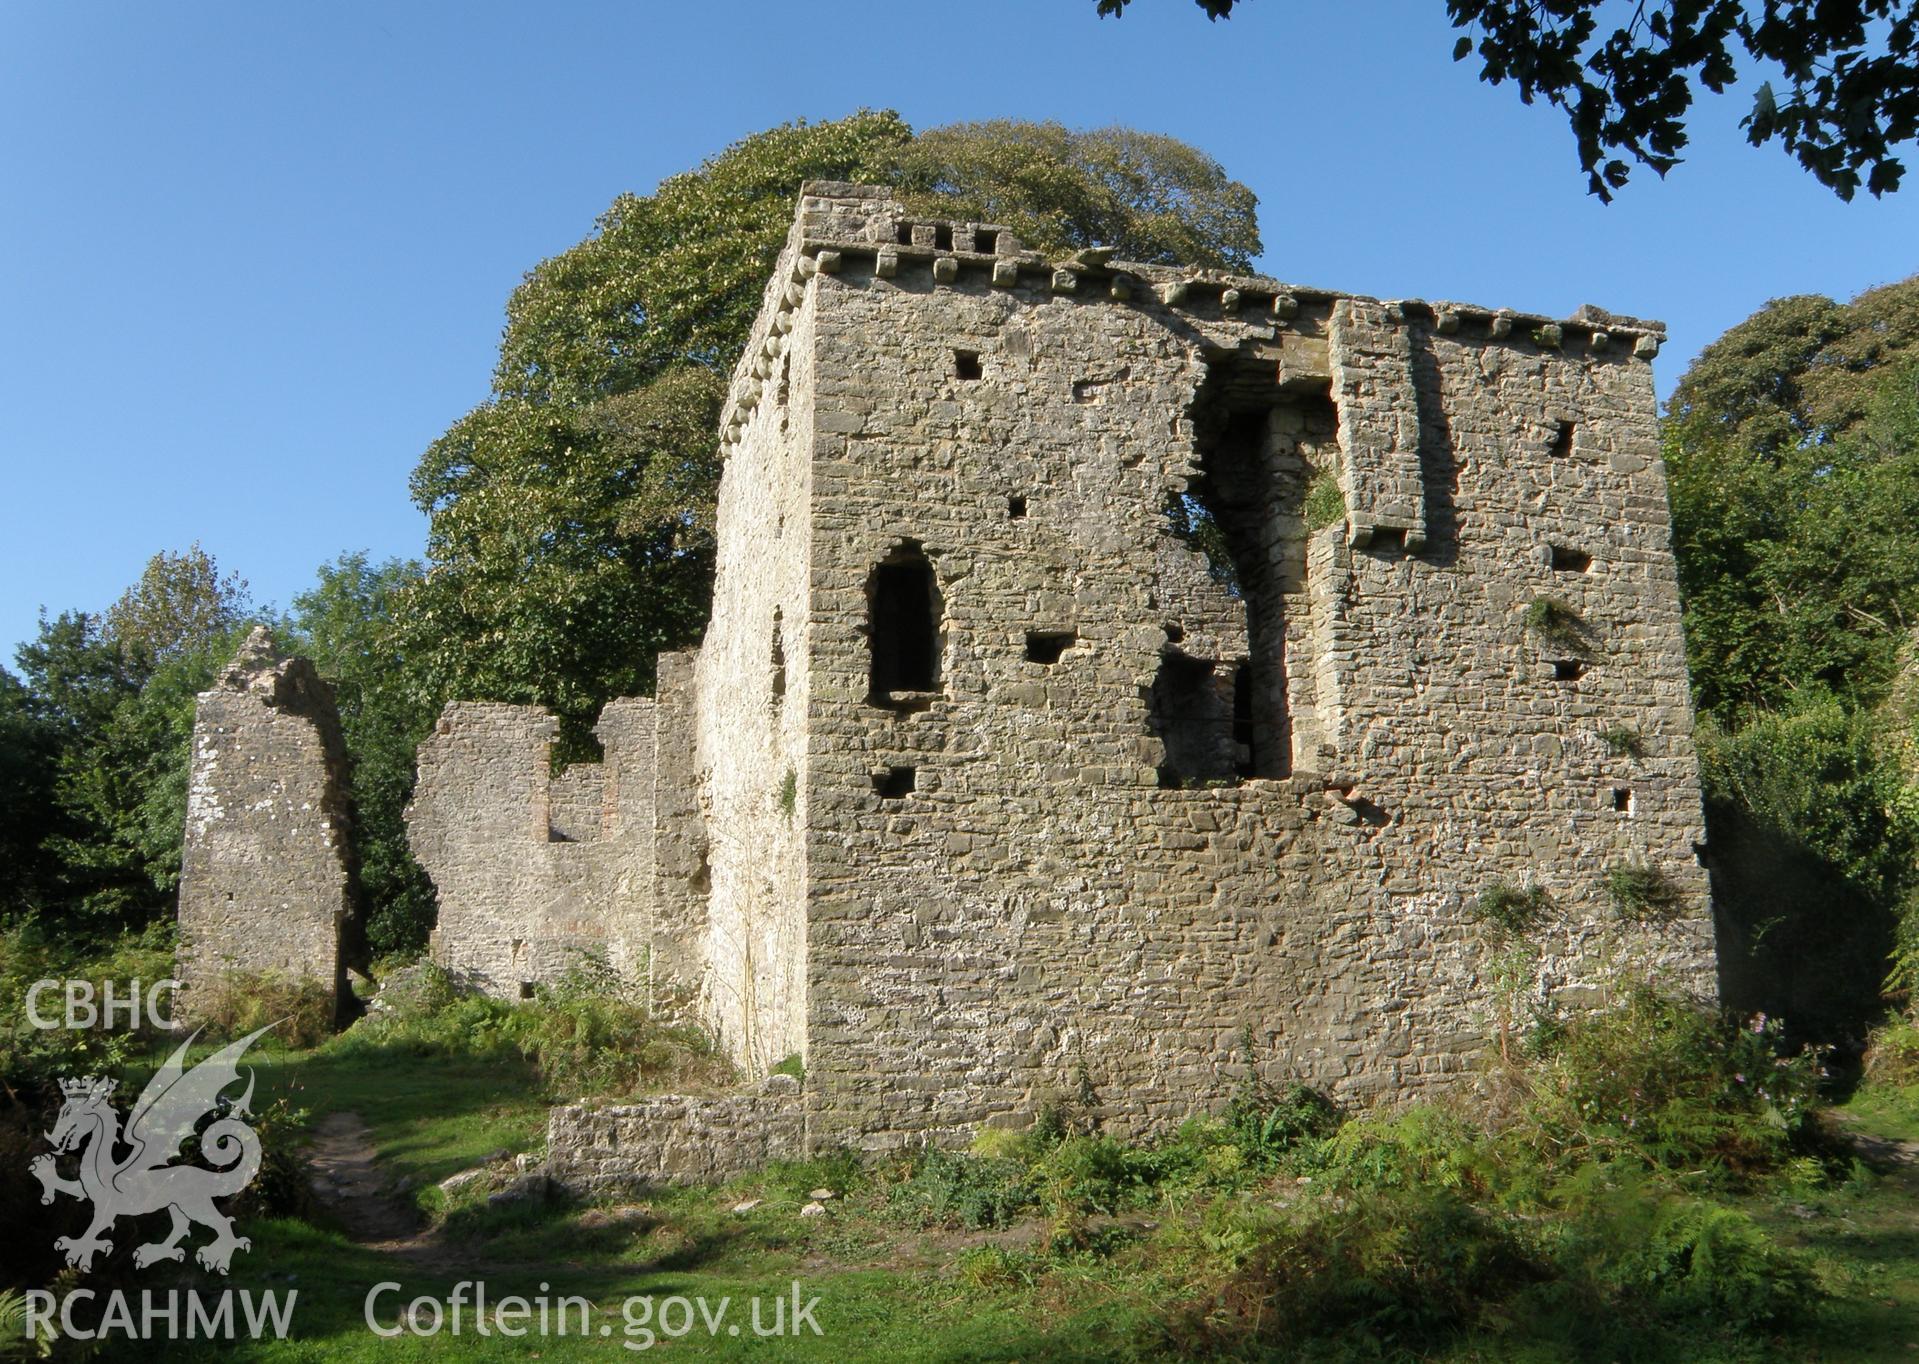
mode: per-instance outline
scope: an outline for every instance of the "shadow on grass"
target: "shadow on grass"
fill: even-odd
[[[282,1095],[317,1116],[342,1111],[357,1112],[368,1126],[377,1155],[394,1170],[421,1183],[436,1182],[500,1149],[519,1151],[536,1144],[543,1131],[549,1100],[533,1066],[516,1055],[477,1057],[427,1056],[404,1046],[361,1045],[350,1049],[268,1053],[259,1058],[259,1076],[269,1098]]]
[[[251,1226],[255,1250],[237,1262],[229,1280],[193,1275],[153,1287],[192,1286],[204,1295],[227,1290],[297,1294],[292,1329],[286,1341],[238,1340],[215,1347],[200,1341],[112,1342],[98,1358],[164,1364],[213,1358],[262,1361],[527,1358],[582,1360],[621,1357],[634,1328],[625,1308],[630,1299],[698,1298],[715,1310],[724,1299],[740,1332],[657,1340],[673,1358],[936,1361],[1086,1361],[1153,1357],[1134,1348],[1130,1313],[1111,1320],[1052,1321],[1036,1328],[1017,1305],[978,1300],[939,1285],[884,1271],[818,1275],[766,1270],[724,1274],[657,1265],[608,1264],[584,1267],[561,1263],[506,1267],[422,1269],[295,1220],[267,1220]],[[583,1298],[593,1305],[589,1333],[521,1339],[483,1338],[474,1331],[469,1288],[462,1335],[382,1337],[368,1321],[369,1295],[378,1285],[391,1285],[372,1299],[372,1321],[389,1331],[413,1299],[449,1302],[458,1284],[478,1281],[494,1304],[508,1295]],[[819,1333],[758,1340],[749,1328],[751,1303],[791,1302],[797,1280],[802,1298],[818,1298]],[[668,1259],[694,1266],[712,1260],[720,1238],[704,1238]]]

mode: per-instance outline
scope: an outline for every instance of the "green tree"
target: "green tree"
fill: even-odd
[[[1919,276],[1863,293],[1845,305],[1822,296],[1802,295],[1773,300],[1708,346],[1690,366],[1675,389],[1670,411],[1689,427],[1757,454],[1775,454],[1806,443],[1826,443],[1861,427],[1889,373],[1919,358]]]
[[[320,673],[334,685],[345,744],[351,760],[355,823],[354,838],[369,942],[375,953],[411,952],[423,947],[434,918],[433,886],[410,854],[403,813],[414,788],[416,749],[435,719],[406,681],[409,661],[401,654],[393,623],[400,594],[419,583],[423,572],[416,562],[391,560],[375,565],[360,551],[320,566],[316,586],[294,597],[288,643],[312,659]]]
[[[892,183],[916,206],[1001,220],[1037,246],[1060,251],[1103,240],[1160,260],[1181,254],[1199,263],[1241,264],[1258,249],[1253,198],[1208,158],[1175,142],[1120,130],[1074,135],[1053,125],[975,124],[915,136],[895,113],[863,112],[833,123],[785,125],[745,139],[646,196],[621,195],[585,241],[536,267],[511,297],[491,398],[457,422],[420,460],[410,489],[430,519],[427,572],[397,610],[398,636],[423,705],[459,696],[548,705],[565,719],[562,754],[581,754],[585,724],[610,696],[651,691],[656,653],[696,641],[705,622],[712,570],[712,518],[719,467],[715,428],[727,377],[748,335],[805,179]]]
[[[1260,251],[1255,197],[1247,187],[1230,179],[1217,161],[1178,139],[1119,127],[1074,132],[1058,124],[996,120],[930,129],[899,149],[897,165],[889,180],[900,188],[908,206],[927,213],[1002,224],[1027,243],[1059,252],[1097,245],[1112,246],[1122,259],[1247,270]]]
[[[687,366],[635,390],[579,406],[506,398],[477,410],[434,446],[414,478],[415,494],[434,509],[428,543],[432,566],[422,581],[406,590],[397,634],[423,701],[468,697],[546,704],[573,723],[573,738],[608,697],[651,690],[656,653],[698,638],[712,569],[711,507],[718,468],[717,422],[724,388],[714,372]]]
[[[622,194],[600,218],[595,232],[578,245],[536,266],[510,300],[493,387],[496,398],[579,403],[639,386],[683,364],[730,369],[757,312],[765,282],[783,242],[800,183],[807,179],[882,181],[912,132],[895,114],[862,112],[837,122],[787,124],[747,138],[689,172],[663,180],[651,196]]]
[[[1910,941],[1919,906],[1919,795],[1889,756],[1882,728],[1873,715],[1828,699],[1804,702],[1789,713],[1758,716],[1734,734],[1708,722],[1702,727],[1700,749],[1715,897],[1720,919],[1719,950],[1724,998],[1730,1006],[1780,1016],[1802,1037],[1832,1042],[1861,1040],[1879,1010],[1879,991],[1901,930]]]
[[[1718,94],[1734,84],[1742,61],[1767,73],[1740,124],[1755,147],[1775,139],[1823,184],[1848,201],[1862,186],[1876,196],[1897,189],[1905,169],[1894,151],[1919,135],[1919,17],[1911,0],[1656,0],[1626,9],[1597,0],[1445,0],[1449,19],[1462,32],[1452,52],[1456,62],[1478,55],[1481,80],[1497,85],[1511,80],[1526,105],[1541,99],[1566,113],[1592,193],[1606,201],[1630,179],[1626,155],[1663,175],[1680,161],[1696,86]],[[1211,20],[1231,16],[1236,0],[1195,0]],[[1101,16],[1120,16],[1132,0],[1094,0]]]
[[[41,907],[51,914],[133,926],[169,914],[177,887],[195,695],[211,683],[243,626],[175,649],[162,661],[108,633],[98,617],[71,611],[49,622],[43,615],[38,637],[16,653],[28,688],[27,706],[56,746],[47,831],[39,844]]]
[[[159,662],[205,650],[216,641],[223,640],[252,609],[247,583],[236,574],[221,575],[215,560],[196,542],[182,553],[159,552],[150,558],[139,580],[105,613],[104,632]]]
[[[1774,301],[1705,350],[1679,384],[1665,432],[1674,533],[1695,697],[1704,716],[1699,742],[1727,1002],[1782,1015],[1804,1035],[1835,1041],[1862,1036],[1897,942],[1899,986],[1919,982],[1919,792],[1911,770],[1914,625],[1919,621],[1919,567],[1910,550],[1919,515],[1919,288],[1910,280],[1842,305],[1814,297]]]
[[[41,852],[42,843],[53,830],[52,801],[59,747],[57,732],[33,707],[31,694],[21,680],[0,666],[0,920],[34,907],[39,901],[47,871]]]
[[[1698,704],[1728,725],[1737,725],[1748,710],[1775,710],[1811,696],[1831,695],[1851,706],[1871,708],[1884,700],[1898,675],[1919,617],[1919,562],[1912,554],[1913,527],[1919,524],[1919,362],[1879,376],[1879,393],[1868,415],[1835,440],[1753,447],[1703,417],[1674,420],[1667,428],[1667,461],[1688,644]]]
[[[141,576],[102,617],[76,611],[41,620],[37,638],[16,652],[26,686],[24,709],[51,748],[51,777],[31,874],[38,907],[53,915],[129,927],[171,914],[180,866],[195,697],[212,683],[248,624],[246,585],[235,575],[224,575],[197,543],[182,553],[156,553]]]

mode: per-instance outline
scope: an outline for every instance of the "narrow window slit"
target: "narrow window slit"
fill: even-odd
[[[1627,788],[1613,788],[1612,793],[1612,808],[1618,813],[1631,813],[1633,803],[1632,792]]]
[[[953,247],[953,227],[949,224],[938,224],[935,228],[935,246],[938,251],[951,251]]]
[[[1555,457],[1565,457],[1570,455],[1573,449],[1574,425],[1571,421],[1558,421],[1550,450],[1551,455]]]
[[[777,709],[783,701],[787,687],[787,673],[786,658],[783,643],[783,623],[781,610],[776,607],[773,619],[771,642],[771,697],[773,706]]]

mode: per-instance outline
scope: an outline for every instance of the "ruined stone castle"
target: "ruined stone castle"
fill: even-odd
[[[193,995],[228,971],[267,972],[317,981],[337,1012],[347,997],[347,969],[365,963],[363,923],[359,916],[346,754],[332,689],[305,659],[282,659],[268,631],[254,628],[211,690],[197,697],[179,895],[179,976]]]
[[[526,993],[594,950],[669,1007],[699,1017],[749,1077],[803,1057],[805,1086],[555,1113],[554,1169],[587,1188],[639,1173],[723,1173],[701,1132],[752,1129],[759,1148],[958,1140],[981,1123],[1019,1124],[1060,1090],[1088,1093],[1117,1133],[1164,1126],[1217,1099],[1253,1057],[1358,1103],[1430,1094],[1471,1068],[1500,1024],[1504,936],[1484,911],[1528,892],[1531,994],[1577,1005],[1629,962],[1704,996],[1715,990],[1701,810],[1651,368],[1661,325],[1587,309],[1569,320],[1448,303],[1394,302],[1211,271],[1032,253],[1001,227],[914,219],[880,189],[815,183],[805,190],[723,415],[718,564],[710,626],[699,650],[661,659],[657,697],[613,702],[599,722],[605,761],[551,772],[552,719],[525,706],[452,704],[422,750],[411,836],[441,895],[435,957],[505,997]],[[1656,913],[1608,894],[1619,870],[1658,889]]]

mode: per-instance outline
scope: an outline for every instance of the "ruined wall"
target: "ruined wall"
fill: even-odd
[[[1085,1076],[1119,1132],[1175,1121],[1229,1085],[1242,1037],[1273,1075],[1292,1072],[1349,1100],[1405,1100],[1469,1068],[1498,1024],[1493,945],[1471,908],[1490,885],[1541,885],[1552,895],[1550,920],[1532,936],[1538,997],[1576,1001],[1635,961],[1709,994],[1714,986],[1703,838],[1649,357],[1657,335],[1601,316],[1565,324],[1444,305],[1386,305],[1271,282],[1025,256],[1005,232],[904,223],[882,197],[824,186],[803,200],[799,236],[828,234],[783,259],[754,348],[769,334],[808,341],[811,519],[803,544],[763,533],[735,540],[721,573],[755,589],[718,599],[709,645],[737,638],[737,657],[701,666],[702,704],[727,686],[730,723],[754,706],[770,609],[804,625],[805,759],[796,764],[805,834],[803,935],[785,925],[781,892],[722,910],[720,881],[745,883],[770,807],[779,749],[766,726],[736,746],[703,746],[715,910],[803,959],[810,1140],[957,1139],[978,1121],[1017,1122]],[[1208,414],[1226,413],[1250,492],[1272,510],[1256,551],[1271,560],[1259,601],[1219,584],[1199,551],[1170,532],[1166,504],[1206,472]],[[1267,718],[1227,708],[1215,761],[1227,769],[1194,782],[1168,770],[1153,695],[1169,657],[1265,668]],[[926,694],[875,697],[869,638],[876,566],[918,555],[933,569],[938,681]],[[746,368],[728,406],[728,484],[772,477],[765,376]],[[1609,868],[1655,868],[1677,900],[1669,922],[1623,921],[1604,890]],[[1309,532],[1303,488],[1330,457],[1346,504],[1338,525]],[[1274,389],[1332,402],[1331,439],[1321,416],[1278,415]],[[763,529],[778,491],[722,493]],[[1572,635],[1528,628],[1549,596]]]
[[[546,1176],[572,1192],[588,1196],[639,1192],[667,1185],[720,1181],[763,1169],[771,1161],[800,1159],[806,1154],[804,1110],[798,1081],[787,1075],[770,1075],[748,1091],[716,1096],[654,1095],[615,1105],[574,1104],[557,1107],[549,1114]]]
[[[589,954],[600,954],[625,974],[637,974],[644,960],[653,873],[653,702],[628,697],[608,703],[595,730],[606,755],[601,763],[575,763],[555,777],[549,758],[559,722],[538,707],[472,702],[449,704],[419,752],[416,794],[407,814],[409,844],[435,885],[440,910],[431,945],[434,960],[498,997],[523,997],[537,985],[554,983]]]
[[[197,698],[179,898],[179,976],[186,986],[189,1011],[195,994],[227,970],[269,971],[316,980],[335,996],[336,1009],[346,992],[345,967],[361,958],[347,765],[331,688],[304,658],[280,659],[267,630],[254,630],[214,687]]]
[[[656,739],[653,807],[655,852],[651,876],[651,925],[646,935],[649,996],[655,1007],[669,1014],[705,1021],[709,994],[708,910],[712,884],[708,830],[702,814],[701,768],[697,750],[695,674],[697,651],[662,654],[657,663]]]
[[[710,877],[704,948],[708,970],[703,1016],[731,1055],[756,1074],[805,1049],[806,719],[810,695],[808,550],[813,489],[809,451],[813,417],[813,330],[810,308],[782,312],[785,331],[767,330],[757,344],[764,396],[729,457],[719,496],[719,537],[712,616],[694,677],[701,824],[707,832]]]
[[[582,823],[596,816],[601,840],[600,882],[605,898],[602,908],[608,964],[625,980],[646,984],[649,978],[655,901],[653,883],[657,865],[656,794],[659,706],[647,698],[618,698],[605,705],[594,729],[604,754],[597,767],[599,804]],[[567,771],[593,771],[596,764],[576,764]]]

